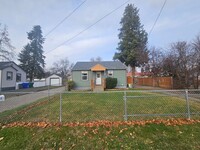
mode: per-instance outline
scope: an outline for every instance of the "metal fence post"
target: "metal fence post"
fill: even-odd
[[[187,118],[190,119],[190,107],[189,103],[188,90],[186,88],[185,92],[186,104],[187,114]]]
[[[127,98],[126,91],[124,91],[124,98],[123,96],[124,100],[124,120],[127,121]]]
[[[48,87],[48,100],[50,100],[50,93],[49,84]]]
[[[60,93],[60,107],[59,120],[61,124],[62,121],[62,93]]]

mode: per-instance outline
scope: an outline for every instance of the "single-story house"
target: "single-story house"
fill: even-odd
[[[16,86],[16,83],[19,82],[26,82],[26,72],[22,69],[15,63],[11,61],[12,62],[0,62],[0,91],[13,90],[15,90]]]
[[[105,87],[105,78],[110,77],[117,78],[117,87],[115,88],[126,88],[127,84],[126,73],[126,66],[122,63],[119,61],[101,61],[97,62],[77,62],[72,69],[72,79],[74,82],[75,83],[74,88],[80,90],[88,90],[90,89],[95,90],[95,88],[97,88],[103,90]]]

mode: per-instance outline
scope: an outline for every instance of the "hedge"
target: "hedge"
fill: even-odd
[[[106,80],[106,88],[108,89],[112,89],[116,87],[117,85],[117,78],[115,78],[107,77]]]

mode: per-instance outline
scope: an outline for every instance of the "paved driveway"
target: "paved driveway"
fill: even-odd
[[[9,98],[8,98],[4,101],[0,101],[0,112],[1,112],[15,108],[25,104],[28,104],[38,100],[39,99],[46,97],[48,97],[48,91],[47,89],[46,91],[34,92],[35,93],[26,94],[21,96],[17,96]],[[49,95],[53,95],[57,93],[63,92],[65,89],[65,87],[61,87],[59,88],[51,89],[49,93],[50,93]]]

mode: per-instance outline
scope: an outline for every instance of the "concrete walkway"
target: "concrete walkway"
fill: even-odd
[[[25,104],[28,104],[38,100],[39,99],[46,97],[48,97],[48,92],[50,96],[53,95],[57,94],[58,93],[63,92],[65,91],[65,87],[59,87],[61,88],[57,88],[49,90],[49,93],[48,90],[37,92],[26,94],[21,96],[17,96],[9,98],[8,98],[4,101],[0,101],[0,112],[1,112],[15,108],[21,106]],[[13,92],[13,94],[18,94],[14,92]]]

